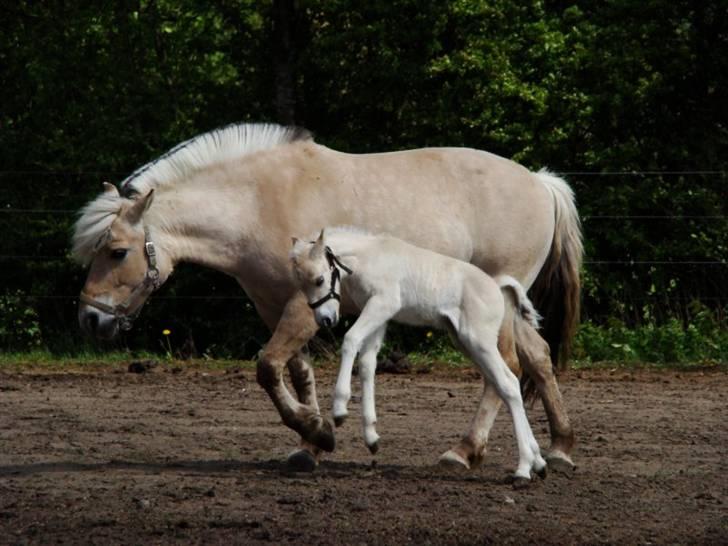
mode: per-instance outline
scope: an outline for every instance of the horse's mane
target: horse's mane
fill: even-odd
[[[229,125],[197,136],[176,146],[153,161],[139,168],[123,181],[120,186],[121,193],[126,196],[136,193],[142,193],[162,185],[168,185],[187,177],[192,173],[210,165],[295,141],[312,139],[311,132],[298,127],[261,123],[242,123]]]
[[[254,152],[301,140],[312,140],[311,133],[299,127],[260,123],[243,123],[229,125],[197,136],[176,146],[156,159],[137,169],[120,184],[120,195],[105,191],[81,210],[74,228],[72,254],[76,260],[84,264],[90,262],[98,242],[116,218],[125,200],[131,199],[152,189],[173,184],[208,166],[228,160],[235,159]]]

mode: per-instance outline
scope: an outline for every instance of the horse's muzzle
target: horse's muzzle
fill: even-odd
[[[87,305],[81,305],[79,309],[79,323],[82,330],[88,335],[98,339],[109,340],[115,338],[119,331],[119,325],[116,317],[93,308]]]

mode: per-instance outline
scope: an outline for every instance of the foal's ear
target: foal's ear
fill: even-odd
[[[299,239],[295,237],[293,237],[291,238],[292,242],[292,246],[296,247],[295,246],[299,241]]]
[[[141,220],[143,214],[152,205],[154,191],[152,188],[145,196],[137,198],[127,211],[127,220],[132,224],[136,223]]]
[[[104,192],[105,193],[114,194],[115,196],[119,196],[119,193],[117,187],[112,184],[106,181],[105,180],[102,184]]]
[[[310,256],[312,259],[316,259],[324,255],[326,244],[325,245],[324,229],[322,229],[320,234],[318,238],[315,242],[310,252]]]

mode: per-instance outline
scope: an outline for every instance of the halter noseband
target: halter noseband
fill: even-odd
[[[145,225],[144,230],[145,241],[144,246],[148,267],[142,282],[133,288],[128,298],[120,304],[112,306],[98,301],[83,291],[80,294],[80,301],[113,316],[118,320],[120,329],[127,331],[131,329],[133,322],[138,315],[147,297],[161,286],[159,271],[157,267],[156,250],[153,242],[151,241],[148,229]],[[139,304],[137,301],[140,295],[145,297]],[[134,309],[131,313],[128,309]]]
[[[325,254],[331,268],[331,279],[329,292],[324,296],[318,300],[309,304],[310,309],[315,309],[331,299],[334,299],[340,302],[340,295],[336,291],[336,284],[340,279],[341,274],[339,268],[348,274],[352,274],[352,270],[342,263],[339,259],[333,252],[330,247],[326,246],[325,249]]]

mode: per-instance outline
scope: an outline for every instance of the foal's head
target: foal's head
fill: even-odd
[[[341,271],[340,267],[347,272],[351,271],[341,264],[326,243],[323,229],[320,235],[316,241],[312,242],[301,241],[293,237],[293,248],[290,254],[295,279],[299,287],[308,299],[309,306],[313,309],[316,322],[320,326],[334,326],[338,323],[340,305]]]
[[[114,185],[104,183],[104,193],[85,208],[75,227],[74,240],[74,253],[77,259],[90,266],[88,276],[80,296],[79,319],[81,327],[88,333],[98,338],[107,339],[113,338],[122,329],[129,329],[132,320],[153,290],[161,285],[157,263],[156,250],[144,227],[143,214],[151,204],[153,192],[133,198],[122,198]]]

